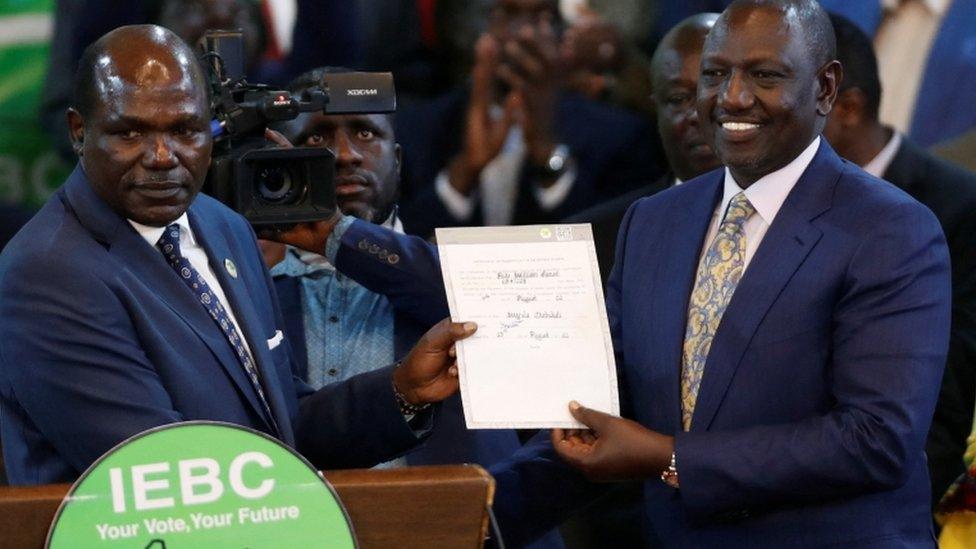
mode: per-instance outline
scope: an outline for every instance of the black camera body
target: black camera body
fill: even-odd
[[[266,229],[325,219],[333,215],[337,208],[334,187],[335,157],[328,149],[307,147],[285,148],[269,146],[263,134],[270,123],[291,120],[306,112],[323,112],[327,114],[366,114],[395,112],[396,102],[392,74],[355,72],[326,74],[323,88],[312,88],[297,98],[287,91],[275,90],[260,84],[248,84],[243,75],[243,43],[240,31],[208,31],[203,39],[205,52],[201,58],[209,74],[211,89],[211,107],[214,117],[211,126],[214,142],[211,164],[203,190],[244,216],[255,228]]]

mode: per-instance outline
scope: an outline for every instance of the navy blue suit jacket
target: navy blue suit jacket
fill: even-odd
[[[709,221],[723,190],[723,171],[715,171],[637,202],[623,220],[607,303],[627,414],[651,430],[675,435],[680,491],[652,478],[645,483],[645,510],[652,537],[663,547],[763,547],[847,545],[862,547],[933,547],[924,443],[938,392],[948,344],[950,313],[949,259],[944,238],[933,213],[900,191],[841,159],[824,143],[776,216],[732,297],[711,346],[690,432],[681,432],[680,371],[688,302]],[[510,462],[493,471],[499,484],[495,507],[504,531],[517,543],[555,520],[588,492],[587,486],[555,459],[547,438],[541,437]]]
[[[282,322],[273,287],[249,225],[241,217],[207,196],[199,195],[187,212],[196,237],[204,248],[255,359],[278,430],[277,434],[262,415],[256,394],[222,333],[161,254],[95,194],[79,166],[59,191],[8,245],[0,258],[0,424],[7,471],[12,484],[36,484],[71,481],[103,453],[126,438],[151,427],[184,420],[205,419],[235,423],[272,434],[296,448],[318,467],[368,466],[398,455],[418,442],[392,398],[391,368],[384,368],[314,392],[293,372],[293,361],[287,340],[272,346]],[[224,266],[227,259],[236,263],[238,277],[231,277]]]

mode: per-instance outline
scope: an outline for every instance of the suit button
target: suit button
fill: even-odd
[[[369,248],[369,253],[374,255],[378,253],[380,249],[378,245],[374,244],[371,244]]]
[[[331,315],[329,318],[329,321],[333,323],[335,323],[339,322],[339,317],[335,315]]]
[[[363,250],[367,249],[369,245],[366,239],[363,240],[361,240],[358,244],[359,249]]]
[[[331,376],[333,376],[337,375],[338,371],[334,368],[328,370],[328,374]]]
[[[393,253],[393,254],[388,255],[387,260],[389,264],[393,265],[398,263],[400,258],[397,254]]]
[[[378,254],[378,258],[381,260],[385,260],[389,256],[389,252],[385,249],[381,249]]]

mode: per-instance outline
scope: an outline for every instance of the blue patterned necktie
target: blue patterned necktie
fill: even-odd
[[[167,261],[216,323],[232,348],[257,394],[261,404],[276,433],[278,429],[265,395],[254,362],[246,350],[242,339],[224,307],[201,275],[182,254],[180,248],[180,225],[172,224],[167,227],[157,243]]]
[[[703,256],[698,268],[695,285],[689,303],[688,318],[683,348],[681,384],[682,422],[684,430],[689,430],[706,362],[712,341],[727,306],[743,274],[746,245],[746,238],[743,228],[744,224],[756,211],[744,193],[740,192],[734,196],[730,202],[724,219],[716,235]]]

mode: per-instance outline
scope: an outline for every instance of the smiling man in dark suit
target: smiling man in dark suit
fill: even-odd
[[[952,481],[964,472],[963,455],[971,428],[976,397],[976,239],[976,175],[933,156],[916,145],[912,140],[880,122],[879,109],[882,93],[873,46],[869,37],[852,22],[840,16],[832,15],[838,46],[838,58],[844,66],[845,77],[838,93],[838,99],[825,127],[824,135],[841,156],[859,165],[868,172],[894,184],[931,209],[938,219],[946,236],[951,256],[953,296],[953,320],[948,358],[940,395],[927,443],[927,453],[932,481],[933,503],[937,502]]]
[[[793,546],[934,547],[924,444],[937,397],[948,346],[951,296],[948,251],[936,217],[910,196],[838,157],[820,136],[843,75],[829,18],[814,0],[738,0],[722,14],[705,41],[697,103],[701,125],[725,167],[636,202],[623,220],[607,301],[626,420],[573,405],[570,411],[592,430],[543,433],[507,461],[490,469],[498,484],[495,510],[507,542],[519,546],[538,536],[602,490],[594,481],[642,479],[649,540],[660,547],[776,547]],[[418,239],[399,239],[356,221],[343,236],[338,261],[355,254],[356,242],[377,243],[427,271],[429,303],[440,293],[436,254]],[[363,260],[359,279],[406,289],[400,269],[373,269]],[[391,298],[420,300],[420,291]]]
[[[495,512],[510,541],[525,540],[567,511],[594,488],[574,475],[573,468],[592,480],[645,479],[645,511],[652,540],[661,547],[774,547],[797,546],[933,547],[928,476],[923,449],[942,374],[949,334],[950,287],[948,253],[938,222],[929,210],[901,191],[839,158],[820,136],[842,77],[829,18],[814,0],[738,0],[724,12],[707,37],[702,57],[698,107],[701,124],[726,167],[636,202],[623,221],[607,301],[627,420],[572,404],[571,412],[592,430],[556,430],[504,466],[492,469],[499,486]]]
[[[88,48],[80,64],[73,109],[68,114],[70,136],[81,161],[66,183],[10,243],[0,259],[0,423],[7,474],[12,484],[37,484],[72,481],[110,447],[146,429],[183,420],[221,420],[260,430],[296,448],[318,467],[368,466],[395,456],[418,444],[430,427],[426,406],[457,392],[456,372],[448,352],[454,341],[473,332],[475,326],[443,322],[434,327],[397,368],[382,368],[315,392],[294,375],[292,357],[271,280],[247,221],[207,196],[198,194],[210,162],[211,139],[205,79],[191,49],[167,29],[149,25],[118,28]]]

